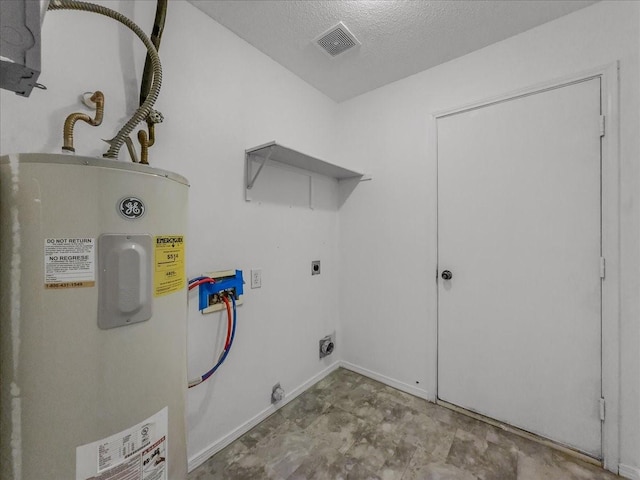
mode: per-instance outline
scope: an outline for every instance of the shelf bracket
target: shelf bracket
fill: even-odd
[[[309,192],[308,198],[309,208],[314,209],[319,186],[316,180],[315,175],[332,179],[338,183],[338,209],[360,182],[371,180],[371,175],[366,175],[360,172],[339,166],[299,152],[272,141],[250,149],[245,149],[245,201],[252,201],[252,191],[264,167],[268,163],[270,168],[275,167],[291,171],[295,173],[309,176],[308,188]],[[264,181],[276,179],[278,174],[275,170],[272,175],[267,175]],[[302,204],[306,203],[303,196]],[[262,188],[256,189],[262,191]]]
[[[262,160],[258,169],[251,179],[250,177],[251,173],[251,153],[247,154],[247,189],[251,189],[253,186],[261,171],[265,164],[270,158],[273,152],[273,147],[271,147],[267,156],[265,157],[258,157],[263,159]]]

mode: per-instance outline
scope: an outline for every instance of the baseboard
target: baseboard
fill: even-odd
[[[640,480],[640,468],[630,466],[621,464],[619,466],[619,476],[632,480]]]
[[[281,408],[341,366],[341,362],[337,361],[332,364],[300,385],[290,392],[286,394],[284,399],[276,406],[272,405],[268,407],[246,422],[198,453],[188,459],[188,471],[190,472],[202,464],[215,454],[227,446]]]
[[[435,399],[429,395],[428,391],[399,381],[392,378],[364,368],[345,361],[342,361],[340,366],[344,368],[365,376],[389,386],[410,394],[430,401]]]

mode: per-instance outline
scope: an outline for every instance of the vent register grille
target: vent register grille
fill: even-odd
[[[314,40],[317,46],[331,57],[335,57],[352,48],[360,43],[342,22],[323,33]]]

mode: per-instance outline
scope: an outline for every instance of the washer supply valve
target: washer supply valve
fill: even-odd
[[[189,281],[189,291],[198,288],[199,298],[199,308],[202,313],[211,313],[219,310],[226,309],[227,315],[227,334],[223,349],[213,367],[204,374],[188,381],[188,387],[192,388],[204,382],[213,375],[226,359],[230,351],[234,341],[237,323],[237,305],[241,303],[244,282],[241,270],[229,270],[218,272],[211,272],[195,278]]]
[[[242,270],[225,270],[227,271],[211,272],[203,275],[212,279],[216,282],[203,283],[199,285],[199,309],[204,313],[209,313],[224,309],[225,307],[222,297],[227,296],[233,296],[237,305],[242,304],[243,287],[244,283]]]

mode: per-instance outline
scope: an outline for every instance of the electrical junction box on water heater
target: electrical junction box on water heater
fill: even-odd
[[[186,307],[185,240],[188,184],[184,177],[144,165],[97,158],[47,154],[19,154],[0,157],[0,289],[1,293],[0,342],[0,479],[82,479],[183,480],[187,474],[185,431],[186,363]]]

